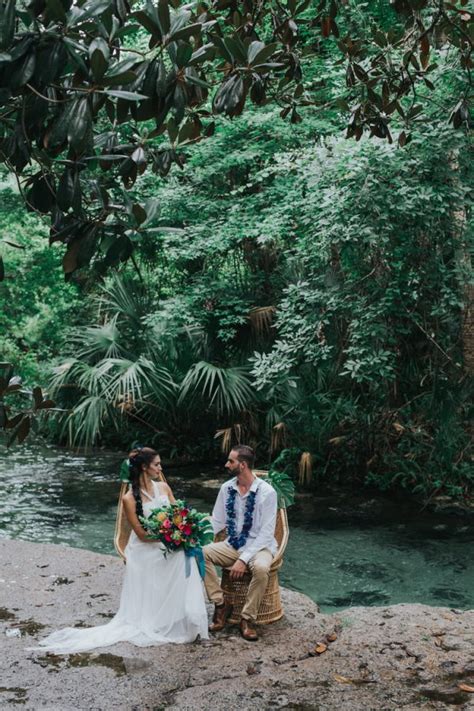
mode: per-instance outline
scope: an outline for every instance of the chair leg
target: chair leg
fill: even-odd
[[[261,604],[259,608],[257,619],[257,624],[267,624],[279,620],[283,615],[277,570],[271,570],[266,590]],[[232,613],[228,621],[231,624],[239,624],[242,610],[246,599],[250,579],[250,575],[246,574],[243,578],[237,581],[231,581],[228,570],[223,569],[222,574],[221,584],[226,600],[233,605]]]

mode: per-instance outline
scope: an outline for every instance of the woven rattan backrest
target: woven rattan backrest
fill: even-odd
[[[275,538],[278,544],[278,550],[275,557],[280,559],[283,554],[287,544],[289,535],[289,529],[286,509],[279,507],[277,515],[275,531]],[[261,476],[264,480],[269,471],[265,470],[253,470],[253,473],[257,476]]]
[[[125,563],[126,561],[125,550],[132,530],[125,513],[123,502],[123,497],[127,492],[130,485],[126,482],[122,482],[120,490],[117,510],[115,530],[114,541],[114,545],[117,552],[123,560]],[[159,480],[166,483],[166,478],[161,473]]]

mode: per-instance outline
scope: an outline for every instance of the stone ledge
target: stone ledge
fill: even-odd
[[[453,705],[464,711],[474,708],[474,694],[461,690],[460,684],[474,685],[473,643],[474,613],[409,604],[388,607],[352,608],[333,615],[320,614],[316,604],[300,593],[282,590],[286,618],[261,629],[261,638],[256,644],[243,641],[234,627],[207,642],[144,648],[125,643],[83,654],[60,656],[24,651],[50,631],[69,625],[91,625],[105,623],[118,607],[123,565],[118,558],[67,547],[0,539],[0,619],[1,663],[0,707],[19,706],[26,710],[66,711],[70,709],[102,711],[215,710],[283,708],[348,711],[386,711],[398,709],[446,709]],[[318,655],[317,643],[323,642],[327,649]]]

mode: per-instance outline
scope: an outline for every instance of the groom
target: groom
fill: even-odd
[[[249,570],[252,576],[244,606],[241,614],[240,631],[245,640],[256,641],[258,637],[255,627],[258,610],[266,589],[270,568],[278,546],[274,537],[277,512],[277,496],[273,487],[253,474],[253,470],[255,456],[252,448],[244,445],[236,445],[229,454],[225,466],[233,477],[221,486],[212,514],[212,519],[215,535],[226,528],[228,536],[224,542],[210,544],[204,547],[206,570],[204,582],[210,601],[216,603],[213,621],[209,628],[212,633],[223,629],[232,610],[231,606],[226,603],[215,566],[229,567],[231,580],[239,580]]]

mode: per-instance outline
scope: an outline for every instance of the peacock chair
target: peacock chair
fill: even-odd
[[[283,556],[289,537],[289,529],[286,508],[279,508],[277,514],[275,533],[278,548],[271,566],[266,590],[258,611],[257,624],[269,624],[282,618],[283,614],[278,576],[278,572],[283,562]],[[232,605],[232,613],[227,622],[234,624],[239,624],[241,617],[241,612],[246,600],[248,589],[251,579],[251,573],[247,572],[238,580],[231,580],[229,568],[222,568],[221,585],[226,601]],[[264,477],[268,473],[263,470],[254,470],[255,475]],[[221,540],[226,536],[222,531],[217,538]]]
[[[120,490],[116,518],[114,541],[115,549],[125,564],[126,562],[125,550],[132,530],[125,513],[125,509],[123,503],[123,496],[127,493],[129,486],[129,482],[122,482]],[[160,473],[159,480],[167,483],[164,474]]]

